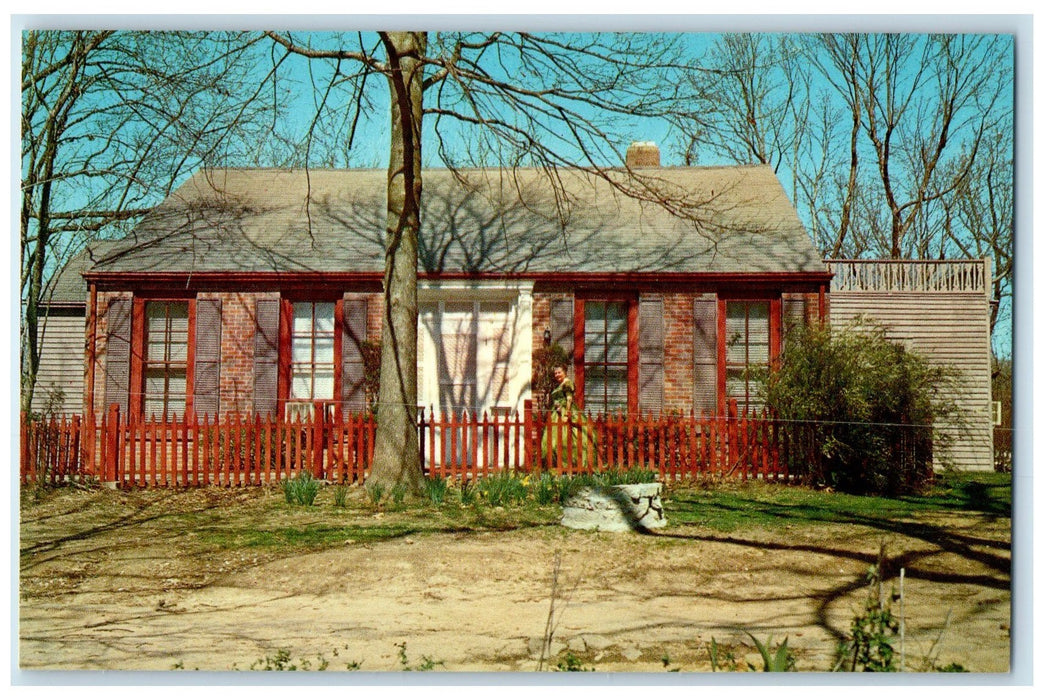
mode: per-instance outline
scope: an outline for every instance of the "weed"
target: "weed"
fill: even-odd
[[[840,655],[851,671],[893,672],[898,670],[892,641],[899,630],[899,621],[891,610],[891,601],[894,596],[890,596],[886,599],[883,595],[881,570],[884,560],[884,545],[880,550],[877,564],[871,567],[867,575],[867,582],[870,588],[863,611],[853,619],[851,627],[851,640],[840,647]]]
[[[473,481],[465,480],[461,482],[460,489],[460,498],[461,504],[465,506],[474,504],[477,497],[477,489]]]
[[[782,643],[777,647],[774,654],[771,650],[771,635],[765,644],[748,632],[748,634],[754,642],[762,658],[764,672],[787,672],[795,670],[795,659],[788,647],[788,638],[784,639]],[[748,664],[753,671],[753,666]]]
[[[366,486],[366,491],[369,498],[374,507],[379,507],[384,494],[384,486],[379,483],[373,483]]]
[[[312,506],[320,488],[320,482],[313,477],[307,470],[301,472],[292,479],[282,481],[283,492],[287,504],[295,505]]]
[[[398,483],[392,488],[391,493],[392,501],[396,507],[402,507],[407,491],[407,486],[402,483]]]
[[[536,480],[532,487],[533,496],[535,501],[540,505],[549,505],[555,501],[558,491],[555,476],[545,472]]]
[[[444,478],[438,477],[430,477],[424,481],[425,492],[431,503],[437,507],[442,505],[444,501],[446,493],[448,489],[448,483]]]
[[[733,671],[737,670],[737,663],[733,652],[720,646],[713,636],[711,641],[707,646],[712,671],[726,670]]]
[[[509,505],[516,502],[520,503],[526,500],[528,490],[523,480],[508,472],[504,472],[480,479],[478,486],[479,491],[484,500],[491,506]]]
[[[340,508],[344,508],[346,504],[348,492],[348,486],[344,484],[340,484],[334,488],[333,495],[334,505]]]
[[[301,659],[296,663],[292,662],[292,658],[288,649],[278,649],[274,656],[266,656],[257,660],[251,664],[250,670],[259,671],[313,671],[311,662],[306,659]],[[325,671],[330,663],[321,655],[317,655],[317,666],[314,670]]]
[[[558,661],[554,670],[564,672],[595,672],[595,667],[584,667],[582,661],[571,652],[566,650],[564,658]]]
[[[416,667],[411,666],[406,651],[407,643],[404,641],[395,645],[399,650],[398,654],[400,665],[403,671],[411,672],[412,671],[431,671],[437,666],[444,666],[444,662],[440,660],[435,660],[425,655],[421,655],[421,663]]]

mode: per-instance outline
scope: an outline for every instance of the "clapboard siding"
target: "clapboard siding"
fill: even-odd
[[[964,411],[966,429],[963,434],[944,425],[936,426],[952,435],[953,442],[948,456],[957,468],[973,470],[988,470],[993,468],[990,371],[989,300],[984,294],[933,292],[871,292],[834,290],[830,297],[830,318],[833,325],[849,324],[861,315],[883,326],[889,338],[900,341],[935,364],[951,366],[961,373],[957,398]]]
[[[81,312],[74,315],[52,315],[41,318],[38,334],[40,341],[40,361],[31,409],[42,412],[47,406],[49,394],[56,388],[64,392],[63,401],[55,408],[62,413],[82,413],[84,397],[84,365],[85,317]]]

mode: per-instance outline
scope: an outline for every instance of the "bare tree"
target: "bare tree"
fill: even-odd
[[[1014,193],[1012,189],[1014,154],[1011,132],[998,132],[983,143],[970,166],[959,164],[954,167],[963,173],[952,200],[947,200],[943,215],[945,230],[943,255],[950,258],[952,249],[958,255],[975,258],[992,258],[994,265],[992,280],[992,298],[999,302],[991,308],[991,335],[999,320],[1010,321],[1013,274]]]
[[[804,47],[788,34],[724,34],[692,69],[690,79],[698,97],[697,108],[690,111],[690,127],[683,135],[688,141],[685,151],[685,162],[691,165],[706,159],[708,155],[740,163],[753,162],[772,165],[778,173],[784,165],[791,173],[808,118],[808,75],[802,57]]]
[[[56,269],[91,238],[112,236],[124,230],[201,164],[243,156],[247,142],[261,142],[270,103],[257,98],[267,81],[259,81],[252,49],[260,44],[258,38],[235,33],[119,32],[107,31],[29,31],[23,34],[21,140],[22,172],[20,222],[21,276],[22,409],[30,407],[39,363],[39,313],[49,294],[49,282]]]
[[[377,484],[418,487],[421,475],[416,439],[416,270],[422,184],[421,165],[422,141],[432,136],[439,159],[452,168],[493,163],[507,169],[530,166],[543,171],[564,214],[570,202],[559,171],[563,168],[584,171],[608,181],[624,194],[647,198],[684,215],[697,216],[698,203],[687,201],[684,195],[666,194],[649,178],[619,176],[623,153],[644,118],[674,119],[682,89],[680,52],[674,37],[631,34],[538,35],[523,33],[454,33],[380,32],[375,42],[359,34],[310,43],[310,38],[269,32],[268,36],[291,53],[334,66],[316,86],[321,94],[350,96],[338,107],[351,115],[352,122],[374,104],[365,96],[368,77],[381,74],[390,87],[391,133],[384,289],[385,309],[377,441],[370,479]]]
[[[827,59],[819,64],[833,69],[824,73],[852,111],[851,201],[862,193],[879,196],[888,216],[885,223],[871,217],[860,222],[874,237],[874,248],[890,257],[905,257],[927,249],[925,238],[938,241],[942,231],[938,224],[925,226],[925,209],[934,201],[953,196],[975,161],[983,138],[1011,122],[1011,56],[1007,37],[977,35],[876,34],[872,35],[824,35],[820,37]],[[858,127],[869,142],[874,181],[863,180],[855,165],[860,154],[853,135]],[[845,225],[838,234],[848,233]],[[912,235],[920,228],[922,236]]]

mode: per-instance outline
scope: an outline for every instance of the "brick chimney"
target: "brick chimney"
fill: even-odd
[[[632,142],[626,152],[626,166],[631,169],[644,168],[660,168],[660,153],[658,148],[654,142],[648,141]]]

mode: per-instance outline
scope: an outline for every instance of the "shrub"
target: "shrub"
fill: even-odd
[[[790,445],[791,472],[805,477],[807,482],[858,494],[896,495],[920,492],[932,481],[933,457],[937,463],[941,444],[951,438],[944,433],[933,434],[933,424],[940,420],[959,428],[961,415],[947,391],[953,389],[956,375],[951,369],[929,365],[922,357],[887,339],[882,329],[861,323],[840,330],[827,327],[797,328],[790,333],[779,365],[763,377],[765,402],[780,420],[784,436]]]

